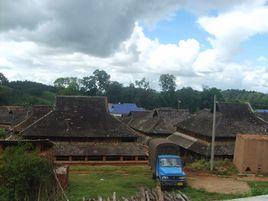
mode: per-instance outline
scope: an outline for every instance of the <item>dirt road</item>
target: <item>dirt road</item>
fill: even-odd
[[[238,180],[235,178],[230,177],[226,178],[222,177],[219,177],[215,175],[203,174],[199,174],[192,173],[188,174],[188,182],[191,187],[197,189],[204,190],[209,192],[213,192],[229,194],[240,194],[245,193],[250,191],[250,188],[248,184],[244,181]]]

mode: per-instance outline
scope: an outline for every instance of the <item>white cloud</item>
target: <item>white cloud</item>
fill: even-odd
[[[235,63],[233,59],[239,52],[241,43],[257,34],[268,34],[268,8],[264,5],[265,1],[214,1],[201,1],[203,6],[199,5],[201,14],[206,10],[220,8],[220,14],[211,16],[200,16],[197,22],[201,27],[210,34],[209,40],[211,47],[201,51],[202,44],[194,38],[180,40],[176,43],[163,44],[157,39],[151,39],[145,36],[142,28],[136,21],[147,21],[148,25],[153,21],[166,17],[180,6],[196,11],[199,9],[192,7],[195,1],[171,1],[165,2],[156,0],[155,4],[142,1],[117,1],[116,5],[108,4],[102,5],[100,1],[93,1],[95,10],[88,10],[89,4],[84,5],[74,5],[76,1],[65,3],[58,1],[55,5],[47,4],[47,0],[41,5],[51,10],[37,10],[35,20],[18,9],[19,16],[25,16],[21,18],[17,17],[11,20],[10,15],[6,12],[0,16],[5,15],[5,25],[2,31],[0,54],[0,71],[7,75],[9,79],[32,80],[51,84],[57,77],[70,76],[84,77],[90,74],[96,69],[104,69],[111,75],[112,79],[127,84],[143,77],[148,78],[153,88],[158,88],[158,78],[161,73],[171,73],[176,75],[178,87],[191,86],[197,89],[201,89],[203,85],[214,86],[225,89],[232,88],[267,91],[268,75],[268,65],[264,57],[258,57],[259,66],[252,62],[245,62]],[[30,10],[35,7],[26,3],[26,8]],[[40,3],[38,0],[33,3]]]
[[[240,44],[244,41],[257,34],[264,34],[268,33],[268,23],[266,19],[268,19],[268,9],[266,6],[254,7],[247,7],[243,6],[229,12],[224,13],[219,15],[215,17],[200,17],[198,22],[204,30],[208,32],[212,36],[208,39],[213,47],[208,49],[201,53],[194,65],[196,71],[207,73],[205,72],[221,71],[222,64],[232,61],[235,55],[239,52],[240,48]]]

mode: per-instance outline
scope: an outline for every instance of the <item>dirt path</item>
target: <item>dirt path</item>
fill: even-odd
[[[212,175],[203,175],[191,173],[189,174],[188,175],[188,182],[191,187],[196,189],[205,190],[209,192],[213,192],[229,194],[240,194],[245,193],[250,191],[250,188],[248,184],[244,181],[240,181],[234,178],[224,178]]]

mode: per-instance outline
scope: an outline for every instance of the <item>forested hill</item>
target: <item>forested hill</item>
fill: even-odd
[[[28,81],[20,81],[6,82],[2,82],[0,81],[1,82],[0,87],[0,105],[36,105],[40,104],[49,105],[53,104],[55,95],[56,95],[56,88],[52,86],[49,86],[44,84]]]
[[[189,87],[176,90],[175,77],[169,74],[162,74],[159,79],[159,84],[161,88],[160,92],[150,88],[149,82],[144,78],[136,81],[128,86],[124,86],[118,82],[110,80],[110,75],[101,70],[96,70],[89,76],[81,78],[71,77],[59,78],[54,82],[54,86],[28,81],[9,81],[4,75],[0,73],[0,105],[35,105],[40,104],[53,105],[55,96],[58,95],[104,95],[108,97],[109,102],[116,103],[132,102],[137,103],[138,106],[148,109],[159,107],[187,108],[191,111],[196,111],[203,108],[210,108],[212,105],[213,97],[214,93],[219,101],[234,102],[250,102],[253,108],[268,108],[268,94],[252,91],[230,89],[228,90],[222,90],[215,88],[205,88],[200,92]]]

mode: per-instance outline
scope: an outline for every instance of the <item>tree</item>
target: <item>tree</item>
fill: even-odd
[[[139,88],[144,89],[146,90],[150,88],[148,80],[147,82],[145,78],[142,78],[140,81],[138,80],[135,81],[135,86]]]
[[[224,101],[224,98],[222,94],[220,89],[214,88],[203,88],[203,92],[202,90],[201,95],[200,107],[201,109],[206,108],[212,108],[213,104],[214,96],[215,94],[217,98],[217,101]]]
[[[5,77],[3,73],[0,73],[0,85],[6,85],[8,83],[8,79]]]
[[[192,89],[191,87],[186,87],[181,89],[176,92],[177,96],[178,103],[180,108],[190,109],[189,110],[189,111],[194,112],[198,110],[200,105],[200,92]]]
[[[160,85],[162,89],[163,92],[174,92],[176,88],[175,76],[170,74],[162,74],[159,79]]]
[[[110,82],[109,86],[108,86],[106,94],[108,98],[109,102],[113,103],[117,103],[122,101],[122,95],[123,85],[118,82],[114,81],[115,82]]]
[[[105,95],[107,91],[107,89],[110,83],[110,75],[108,74],[103,70],[96,70],[93,72],[93,76],[92,79],[94,79],[96,84],[98,88],[99,95]]]
[[[54,81],[54,86],[58,89],[58,93],[61,95],[78,95],[80,94],[79,89],[80,91],[80,79],[79,79],[75,77],[67,77],[63,78],[59,78]]]
[[[93,95],[93,96],[97,94],[98,90],[98,87],[97,86],[95,77],[91,76],[87,77],[83,77],[81,81],[81,92],[86,95]]]
[[[47,200],[48,189],[53,188],[53,171],[52,166],[45,158],[38,156],[35,151],[29,151],[33,148],[29,145],[22,145],[16,147],[6,148],[3,154],[2,158],[2,162],[0,168],[0,200],[5,201],[16,201],[27,200],[31,201],[38,200],[38,195],[43,200]]]

